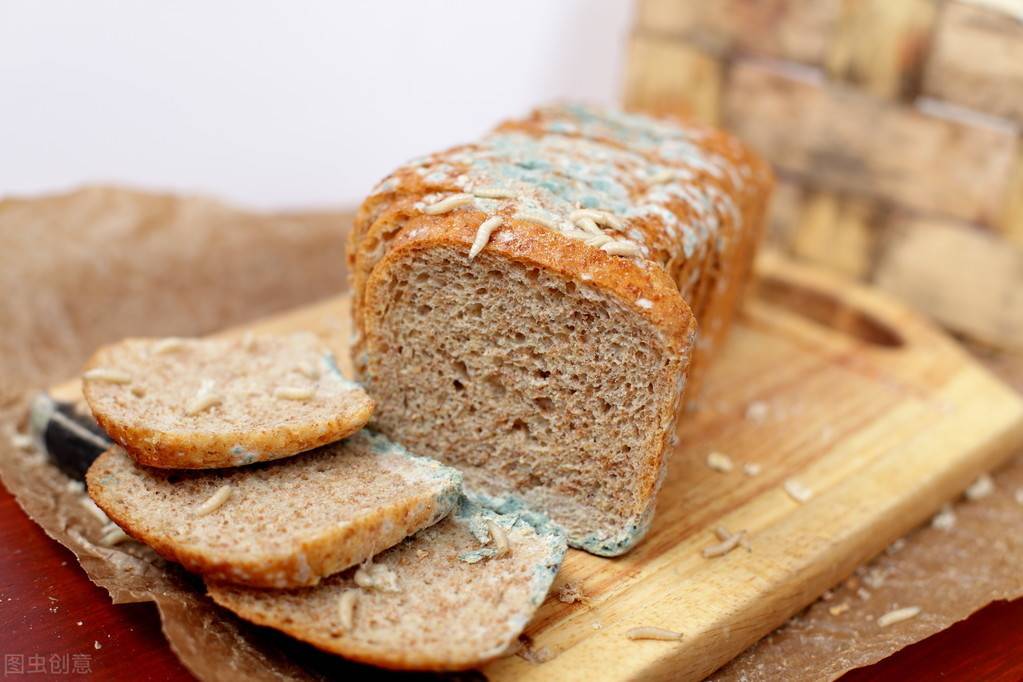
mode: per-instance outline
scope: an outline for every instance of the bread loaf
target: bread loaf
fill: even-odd
[[[715,130],[613,111],[568,105],[540,109],[524,119],[507,122],[479,141],[413,161],[384,179],[360,208],[349,244],[355,328],[352,359],[368,392],[378,403],[374,427],[419,453],[456,465],[465,475],[466,485],[504,510],[522,506],[545,511],[567,530],[570,544],[603,555],[617,555],[636,543],[648,527],[686,382],[698,378],[724,338],[749,271],[771,181],[769,169],[733,138]]]

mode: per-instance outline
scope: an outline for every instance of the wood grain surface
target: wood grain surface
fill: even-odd
[[[783,273],[769,259],[762,262],[762,282],[706,388],[700,411],[686,422],[650,535],[633,553],[613,561],[571,551],[558,582],[577,581],[592,601],[588,607],[548,599],[527,631],[535,644],[559,654],[543,666],[531,666],[516,657],[501,659],[483,671],[492,679],[680,679],[700,676],[715,669],[928,516],[975,477],[1007,456],[1023,435],[1023,403],[941,334],[906,310],[860,289],[836,289],[829,278],[788,266]],[[88,654],[93,673],[102,679],[167,679],[186,674],[160,640],[152,611],[143,606],[113,607],[76,567],[73,558],[20,513],[5,492],[0,517],[0,539],[9,550],[0,554],[0,624],[6,628],[5,655]],[[751,551],[740,549],[717,559],[703,558],[701,549],[716,542],[712,528],[719,525],[750,533]],[[311,310],[266,325],[276,330],[338,323],[336,301],[324,305],[330,316]],[[682,645],[627,641],[623,633],[644,624],[685,632]],[[914,665],[948,666],[949,662],[912,654],[913,646],[888,664],[897,675]],[[991,670],[1011,670],[1020,656],[1010,628],[1004,628],[1004,650]],[[705,457],[715,450],[729,454],[738,466],[727,475],[708,468]],[[782,484],[793,477],[814,492],[804,504],[793,500]],[[1018,607],[992,608],[994,619],[1018,617]],[[745,462],[763,467],[756,477],[741,473]],[[971,649],[963,654],[963,666],[978,666]]]

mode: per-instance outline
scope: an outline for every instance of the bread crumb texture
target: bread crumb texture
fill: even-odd
[[[507,653],[546,596],[567,547],[562,532],[541,517],[496,514],[463,498],[454,514],[373,558],[374,573],[385,571],[393,589],[361,585],[358,577],[366,568],[351,569],[328,578],[316,587],[290,590],[259,590],[207,580],[208,592],[216,602],[255,623],[273,627],[324,650],[355,660],[393,669],[452,670],[472,668]],[[483,536],[489,541],[489,524],[497,524],[505,534],[511,551],[500,559],[467,564],[458,557],[479,548]],[[340,600],[357,590],[356,607],[352,613]]]
[[[83,392],[95,417],[115,442],[143,465],[170,468],[209,468],[245,465],[292,455],[344,438],[368,423],[374,404],[362,388],[341,374],[328,348],[311,333],[282,336],[252,336],[245,340],[199,339],[129,339],[99,350],[83,376]]]
[[[285,587],[316,584],[321,578],[365,561],[420,529],[436,522],[454,508],[460,492],[461,474],[434,461],[413,456],[382,437],[365,430],[341,442],[297,457],[245,467],[214,471],[170,471],[139,466],[119,448],[110,449],[96,460],[87,473],[88,492],[102,514],[168,559],[179,562],[192,571],[223,580],[264,587]]]

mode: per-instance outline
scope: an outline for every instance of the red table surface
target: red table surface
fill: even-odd
[[[57,679],[50,666],[87,667],[95,680],[190,680],[190,675],[171,651],[161,633],[156,609],[152,604],[112,605],[106,592],[89,581],[71,553],[50,538],[23,513],[9,493],[0,487],[0,644],[6,679]],[[1023,598],[1010,603],[995,602],[967,619],[872,666],[853,671],[842,678],[848,682],[912,680],[916,679],[1023,681]],[[45,670],[47,674],[33,674],[31,670]],[[84,675],[69,673],[71,679]],[[15,673],[19,664],[24,673]]]

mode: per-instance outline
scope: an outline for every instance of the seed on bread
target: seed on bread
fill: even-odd
[[[498,199],[504,199],[513,198],[517,195],[511,190],[499,187],[483,187],[473,190],[472,192],[477,198]]]
[[[494,547],[495,553],[495,558],[500,558],[510,553],[510,545],[506,530],[493,520],[488,520],[488,527]]]
[[[570,214],[569,219],[578,224],[578,220],[587,219],[599,225],[605,225],[619,231],[626,229],[624,223],[616,216],[608,212],[594,209],[577,209]]]
[[[442,214],[471,203],[474,199],[473,195],[466,193],[461,193],[452,195],[427,206],[423,208],[423,213],[430,215],[437,215]]]
[[[304,376],[312,380],[318,379],[320,375],[318,370],[314,364],[308,361],[302,361],[296,364],[296,371],[297,371]]]
[[[642,256],[642,252],[639,246],[632,242],[625,240],[610,241],[599,248],[610,255],[614,255],[632,257],[638,257]]]
[[[341,626],[346,631],[350,631],[354,629],[354,624],[355,612],[359,591],[351,589],[343,591],[338,601],[338,615]]]
[[[223,402],[223,398],[213,391],[213,381],[208,379],[204,379],[199,389],[194,397],[186,404],[185,413],[189,416],[195,416],[210,408]]]
[[[469,260],[473,260],[478,254],[487,244],[493,232],[503,224],[503,218],[500,216],[492,216],[481,223],[477,230],[474,241],[469,252]]]
[[[398,584],[397,575],[387,566],[380,564],[375,564],[370,560],[359,567],[354,576],[354,582],[361,588],[386,592],[399,592],[400,588]]]
[[[591,217],[584,216],[574,218],[570,218],[575,225],[580,228],[581,231],[593,235],[603,235],[602,231],[597,224]]]
[[[158,355],[167,353],[176,352],[184,348],[184,343],[183,339],[176,337],[170,337],[159,340],[154,344],[152,350],[153,353]]]
[[[518,220],[529,221],[538,223],[552,230],[559,230],[559,225],[552,217],[531,211],[518,211],[513,217]]]
[[[82,376],[85,381],[94,381],[118,384],[126,384],[130,383],[132,379],[131,375],[126,372],[116,369],[110,368],[98,367],[86,371]]]
[[[273,394],[275,398],[289,400],[303,401],[311,399],[315,393],[314,387],[302,387],[286,386],[275,388]]]
[[[232,496],[233,489],[231,485],[225,484],[219,488],[204,502],[196,509],[196,516],[200,517],[208,515],[220,509],[228,500]]]

